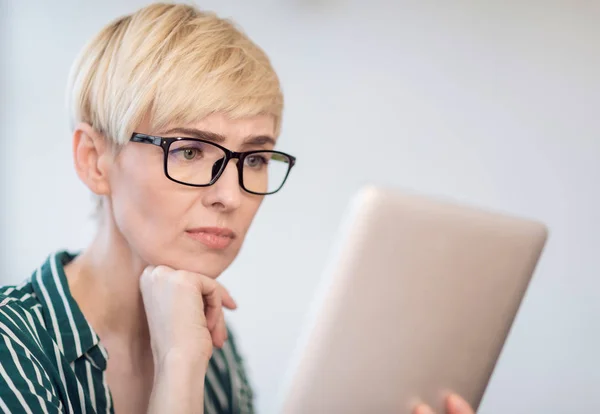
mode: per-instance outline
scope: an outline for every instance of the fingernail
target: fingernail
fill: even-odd
[[[449,408],[452,414],[460,414],[464,413],[466,414],[471,412],[471,408],[469,404],[463,399],[457,395],[454,394],[449,397]]]
[[[419,405],[414,412],[414,414],[435,414],[431,408],[427,405],[421,404],[423,405]]]

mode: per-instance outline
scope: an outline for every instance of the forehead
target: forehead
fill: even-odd
[[[260,115],[238,118],[233,118],[223,113],[213,113],[200,120],[195,122],[182,124],[178,123],[173,123],[162,128],[157,129],[149,132],[154,135],[171,136],[180,136],[184,135],[194,137],[193,131],[195,130],[208,132],[213,134],[217,134],[224,137],[224,143],[231,145],[243,142],[249,138],[258,136],[269,137],[276,142],[275,129],[275,121],[272,115]]]

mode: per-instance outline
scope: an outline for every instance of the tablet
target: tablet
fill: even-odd
[[[410,413],[417,402],[429,403],[439,414],[444,413],[443,403],[448,391],[457,392],[477,409],[547,238],[547,228],[541,223],[418,195],[401,193],[385,188],[367,187],[356,196],[343,224],[340,236],[310,312],[306,327],[287,377],[281,399],[281,412],[287,414]]]

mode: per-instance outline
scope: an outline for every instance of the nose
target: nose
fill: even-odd
[[[219,178],[213,185],[206,188],[203,199],[203,204],[208,208],[215,208],[225,212],[231,211],[236,209],[240,206],[242,197],[242,190],[239,184],[239,178],[236,164],[237,160],[233,159],[225,166],[225,169]],[[214,164],[212,168],[213,177],[217,174],[220,169],[224,159],[221,159]]]

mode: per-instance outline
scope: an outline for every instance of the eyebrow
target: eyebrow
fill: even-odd
[[[274,138],[270,136],[265,135],[262,135],[258,136],[250,136],[245,139],[243,143],[243,145],[254,146],[258,146],[270,144],[270,145],[275,146],[276,142]]]
[[[163,135],[180,135],[183,137],[196,138],[218,143],[222,143],[226,141],[226,137],[217,133],[192,128],[176,127],[161,133]],[[256,136],[249,136],[244,139],[242,145],[247,146],[260,146],[269,144],[275,147],[276,141],[273,137],[266,135],[258,135]]]
[[[161,133],[164,135],[179,135],[183,138],[196,138],[218,143],[222,143],[227,139],[223,135],[207,131],[205,131],[193,128],[188,128],[176,127]]]

